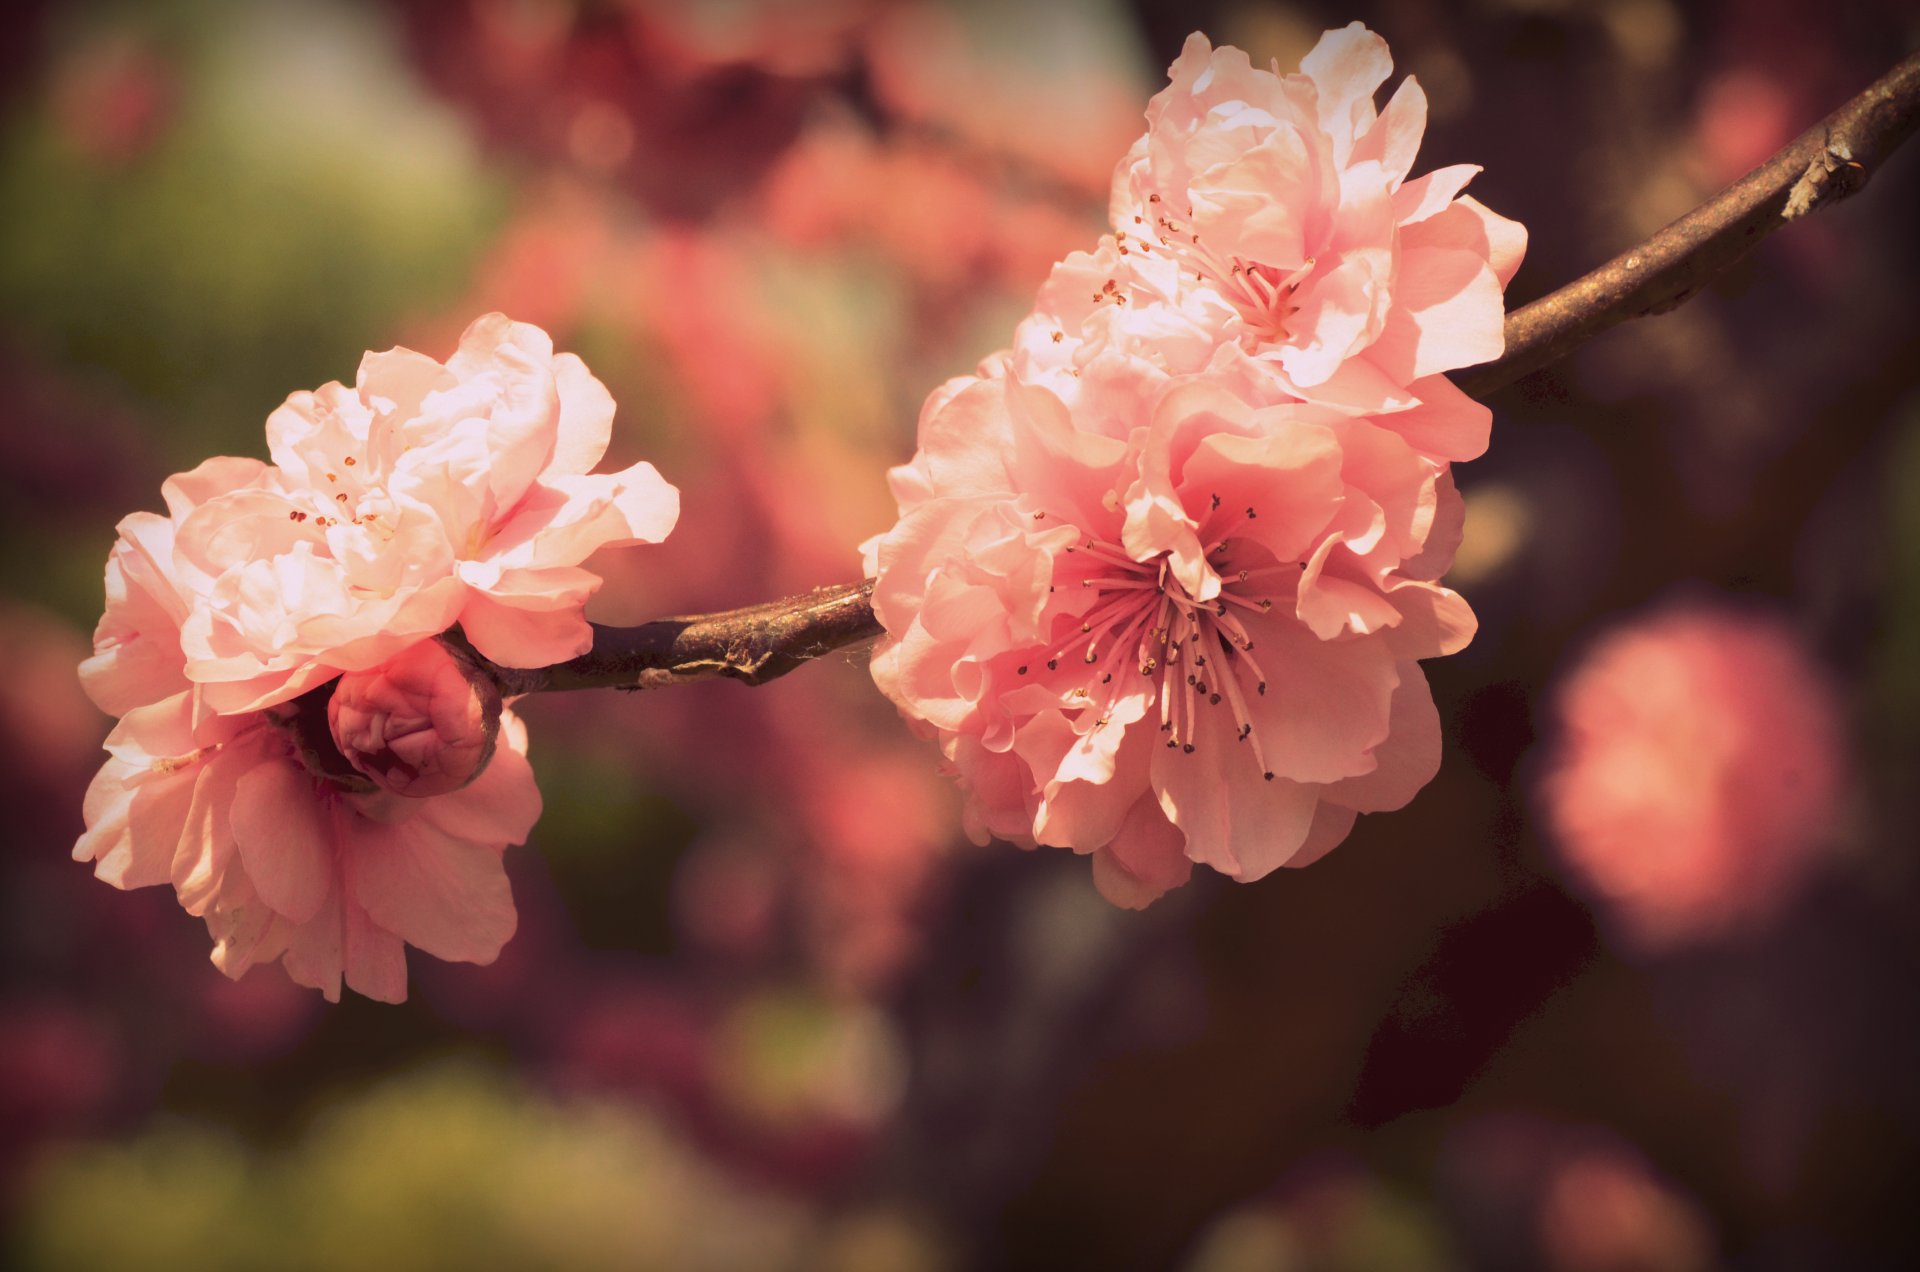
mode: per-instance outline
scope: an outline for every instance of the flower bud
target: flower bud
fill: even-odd
[[[481,772],[494,752],[502,705],[498,687],[464,654],[436,639],[418,643],[376,668],[341,675],[327,709],[334,743],[354,768],[384,788],[400,795],[421,798],[445,794],[463,788]]]

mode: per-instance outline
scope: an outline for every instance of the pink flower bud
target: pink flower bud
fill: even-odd
[[[419,798],[448,794],[469,784],[490,760],[498,733],[502,702],[497,686],[465,656],[436,639],[414,645],[377,668],[342,675],[329,704],[328,717],[335,744],[355,769],[395,794]]]

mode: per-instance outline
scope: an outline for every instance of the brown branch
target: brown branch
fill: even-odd
[[[1760,167],[1639,245],[1571,284],[1508,315],[1505,355],[1460,377],[1461,388],[1480,398],[1559,358],[1590,338],[1629,318],[1668,311],[1693,295],[1765,236],[1794,219],[1858,191],[1885,157],[1920,126],[1920,55],[1916,53]],[[883,632],[871,608],[872,582],[825,587],[804,595],[713,614],[662,619],[629,628],[595,627],[591,651],[554,668],[521,670],[487,664],[506,695],[585,688],[647,689],[701,679],[728,678],[761,685],[816,657],[874,639]]]
[[[1571,284],[1508,315],[1504,356],[1459,378],[1462,388],[1479,398],[1565,355],[1581,343],[1629,318],[1668,311],[1693,295],[1764,237],[1789,221],[1856,192],[1884,158],[1920,125],[1920,53],[1909,58],[1754,171],[1639,245]],[[535,672],[501,671],[503,691],[510,693],[607,686],[640,689],[720,676],[762,684],[815,657],[878,637],[882,630],[871,610],[869,581],[714,615],[664,620],[629,629],[597,628],[592,651],[560,667]]]
[[[1667,312],[1696,294],[1765,237],[1799,217],[1858,192],[1884,159],[1920,126],[1920,55],[1916,53],[1734,184],[1598,269],[1507,316],[1504,355],[1457,378],[1462,389],[1480,398],[1564,356],[1590,338],[1630,318]]]
[[[587,688],[648,689],[697,680],[729,677],[752,686],[768,682],[815,658],[878,637],[882,630],[872,611],[870,582],[823,587],[807,594],[715,614],[661,619],[625,629],[595,625],[592,650],[568,662],[544,669],[492,668],[504,694]]]

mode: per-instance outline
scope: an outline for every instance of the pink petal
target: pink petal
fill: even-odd
[[[1193,865],[1184,852],[1185,835],[1165,817],[1151,791],[1136,800],[1121,828],[1105,848],[1093,854],[1092,871],[1097,890],[1111,903],[1126,909],[1142,909],[1168,891],[1187,882]]]
[[[232,832],[248,875],[264,903],[296,925],[308,921],[320,909],[332,880],[334,848],[332,815],[311,778],[294,760],[261,764],[242,775],[236,784],[231,813]]]
[[[209,710],[225,715],[253,712],[291,700],[338,675],[339,669],[323,663],[313,662],[294,669],[274,671],[243,679],[203,681],[197,685]]]
[[[204,461],[191,471],[169,477],[162,485],[162,495],[168,507],[171,520],[177,525],[198,507],[217,497],[256,485],[268,471],[267,466],[257,459],[226,456],[217,456]]]
[[[1456,205],[1465,209],[1481,221],[1481,233],[1488,245],[1487,258],[1503,288],[1509,283],[1521,263],[1528,242],[1528,232],[1522,224],[1493,212],[1471,196],[1462,196]]]
[[[1024,755],[1036,775],[1059,773],[1053,780],[1042,779],[1043,793],[1032,826],[1036,843],[1088,852],[1112,841],[1132,807],[1147,790],[1152,745],[1146,729],[1136,723],[1145,712],[1144,699],[1131,701],[1125,714],[1086,738],[1074,734],[1057,712],[1042,718],[1059,722],[1066,735],[1066,753],[1050,764],[1029,753]],[[1021,731],[1024,738],[1035,726],[1031,725]]]
[[[1301,576],[1293,613],[1318,640],[1329,643],[1347,633],[1365,635],[1389,628],[1401,620],[1401,613],[1383,596],[1373,580],[1352,577],[1354,565],[1338,536],[1326,540],[1308,561]]]
[[[187,608],[169,574],[174,536],[171,522],[149,513],[135,513],[123,519],[105,573],[106,609],[94,633],[94,654],[80,665],[81,686],[102,710],[117,716],[168,696],[185,688],[178,632]]]
[[[229,817],[239,777],[264,760],[256,753],[223,753],[201,766],[195,781],[192,797],[170,870],[177,898],[188,913],[202,916],[215,900],[234,855],[235,844]]]
[[[1395,656],[1402,659],[1426,658],[1449,655],[1465,648],[1477,630],[1477,619],[1465,600],[1456,593],[1436,583],[1413,579],[1398,579],[1386,583],[1388,598],[1402,616],[1402,621],[1388,632],[1387,643]]]
[[[1410,409],[1376,417],[1375,423],[1399,434],[1413,448],[1434,460],[1456,462],[1471,460],[1485,453],[1489,442],[1492,417],[1491,410],[1468,396],[1443,375],[1436,375],[1415,380],[1408,388],[1420,401]]]
[[[459,614],[462,629],[478,651],[499,665],[513,667],[544,667],[563,662],[586,652],[592,645],[592,629],[580,612],[580,590],[598,586],[599,577],[580,570],[561,567],[551,570],[509,572],[497,585],[501,592],[476,591]]]
[[[1504,307],[1500,283],[1483,256],[1468,251],[1436,247],[1406,246],[1403,240],[1400,270],[1394,292],[1394,304],[1378,339],[1369,350],[1369,358],[1403,383],[1497,358],[1504,349]],[[1416,229],[1444,220],[1451,213],[1444,213]]]
[[[1436,580],[1450,569],[1458,548],[1464,538],[1465,520],[1465,503],[1455,484],[1451,470],[1446,470],[1439,475],[1434,484],[1434,505],[1424,544],[1418,554],[1401,562],[1397,572],[1404,578],[1427,581]]]
[[[1162,812],[1184,833],[1186,856],[1243,882],[1258,879],[1284,863],[1303,844],[1313,818],[1318,788],[1280,778],[1265,780],[1245,744],[1239,742],[1225,709],[1203,709],[1194,752],[1161,746],[1153,748],[1152,781]]]
[[[1448,208],[1476,174],[1483,170],[1479,165],[1461,164],[1438,169],[1404,183],[1395,190],[1392,201],[1396,221],[1403,226],[1424,220]]]
[[[375,924],[436,957],[452,961],[491,963],[517,924],[511,891],[497,846],[455,838],[418,818],[391,825],[366,824],[356,832],[349,856],[347,879],[352,898]]]
[[[343,904],[344,918],[342,957],[346,985],[367,998],[388,1003],[401,1003],[407,998],[407,975],[403,941],[399,936],[378,926],[360,907],[348,901]]]
[[[1241,663],[1240,681],[1251,721],[1269,769],[1281,777],[1309,783],[1330,782],[1366,771],[1374,765],[1369,753],[1387,737],[1391,701],[1397,678],[1394,656],[1383,641],[1375,639],[1319,640],[1301,624],[1283,616],[1250,616],[1245,626],[1257,643],[1253,655],[1268,678],[1264,694]],[[1247,762],[1230,767],[1258,774],[1249,744],[1235,744]]]
[[[337,874],[319,911],[305,923],[291,927],[282,961],[285,971],[296,983],[320,990],[328,1001],[338,1003],[345,957],[344,898],[340,879]]]
[[[218,901],[205,918],[215,941],[210,960],[228,977],[237,980],[255,965],[275,960],[283,955],[292,936],[293,926],[262,902],[242,871],[228,872]]]
[[[555,475],[586,474],[603,458],[610,439],[616,404],[605,385],[590,373],[580,358],[570,353],[554,356],[551,366],[560,402],[560,412],[554,451],[546,472]]]
[[[1403,807],[1437,774],[1441,753],[1441,731],[1439,718],[1425,677],[1418,664],[1410,661],[1398,665],[1399,683],[1393,693],[1389,736],[1373,751],[1378,766],[1371,772],[1331,784],[1324,789],[1324,799],[1359,812],[1391,811]]]
[[[1345,28],[1326,32],[1315,46],[1301,61],[1301,70],[1314,82],[1318,95],[1319,116],[1322,127],[1334,140],[1341,163],[1351,138],[1373,119],[1372,96],[1391,74],[1392,61],[1385,41],[1356,20]]]
[[[1208,537],[1223,520],[1238,535],[1265,545],[1280,562],[1298,559],[1332,518],[1342,494],[1341,451],[1333,431],[1316,425],[1295,424],[1269,437],[1246,437],[1220,432],[1202,440],[1184,466],[1179,489],[1188,509],[1208,509],[1215,494],[1221,501],[1214,519],[1202,523]]]
[[[1289,376],[1299,385],[1312,386],[1327,381],[1362,344],[1373,315],[1376,294],[1379,288],[1374,262],[1355,254],[1325,274],[1309,280],[1296,295],[1301,307],[1288,325],[1300,333],[1298,343],[1284,348],[1279,357]]]
[[[1296,854],[1284,864],[1289,868],[1303,868],[1320,859],[1346,839],[1358,814],[1352,809],[1328,803],[1323,799],[1315,810],[1312,826],[1305,841]]]
[[[123,890],[169,883],[172,863],[183,833],[197,778],[191,771],[154,777],[121,761],[110,759],[91,782],[82,808],[88,829],[75,844],[74,859],[96,861],[95,876]],[[147,776],[147,780],[129,784],[129,779]]]
[[[509,711],[502,714],[500,739],[493,757],[477,779],[461,790],[423,801],[420,816],[447,836],[490,845],[523,844],[542,812],[542,799],[531,767],[525,756],[525,728]]]
[[[617,474],[549,477],[531,491],[511,516],[487,541],[478,559],[506,568],[540,568],[578,565],[601,547],[662,541],[677,522],[680,494],[649,464],[639,463]]]
[[[1398,187],[1412,166],[1427,123],[1428,109],[1427,97],[1411,74],[1402,81],[1373,125],[1355,146],[1349,160],[1350,164],[1371,160],[1380,162],[1392,186]]]

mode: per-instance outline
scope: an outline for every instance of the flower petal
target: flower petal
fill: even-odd
[[[247,874],[264,902],[297,926],[316,915],[332,882],[334,852],[333,816],[311,778],[294,760],[262,763],[243,774],[236,783],[231,813],[232,832]]]

